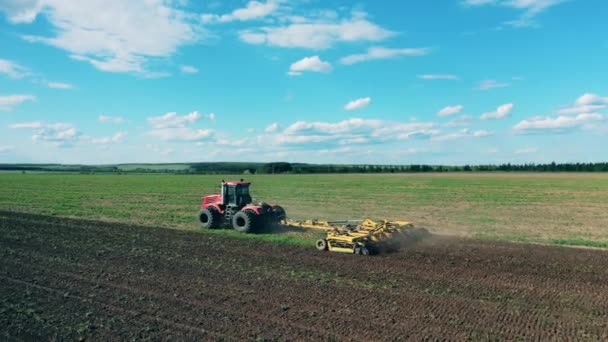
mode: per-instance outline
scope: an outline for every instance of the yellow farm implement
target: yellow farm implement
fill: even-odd
[[[376,221],[369,219],[363,220],[327,221],[311,220],[299,221],[287,220],[283,222],[286,226],[301,228],[326,230],[326,234],[325,238],[317,240],[316,246],[318,250],[366,255],[397,251],[405,242],[418,240],[430,234],[424,229],[418,229],[414,227],[412,223],[405,221],[387,221],[389,220]]]

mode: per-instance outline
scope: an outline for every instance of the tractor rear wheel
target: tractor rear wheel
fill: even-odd
[[[328,249],[328,243],[326,239],[319,239],[318,241],[317,239],[316,246],[317,250],[322,251],[327,251]]]
[[[220,213],[214,208],[203,208],[199,213],[198,218],[202,228],[209,229],[215,229],[219,228],[220,224]]]
[[[272,211],[274,218],[276,221],[278,223],[286,219],[286,212],[281,206],[277,205],[273,207]]]
[[[232,222],[233,228],[237,231],[245,233],[250,233],[254,232],[257,228],[257,215],[250,211],[239,211],[233,216]]]

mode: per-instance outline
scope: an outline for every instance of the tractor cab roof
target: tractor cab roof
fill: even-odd
[[[242,179],[239,181],[226,181],[222,180],[222,184],[225,184],[229,186],[248,186],[252,183],[250,182],[246,182]]]

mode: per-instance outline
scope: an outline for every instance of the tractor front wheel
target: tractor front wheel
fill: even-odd
[[[232,222],[233,228],[237,231],[245,233],[252,233],[257,229],[256,224],[257,215],[250,211],[239,211],[233,216]]]
[[[198,218],[202,228],[209,229],[215,229],[219,228],[220,224],[220,213],[214,208],[203,208],[199,213]]]

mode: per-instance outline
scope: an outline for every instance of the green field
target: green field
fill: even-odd
[[[351,219],[367,217],[410,220],[420,227],[424,227],[435,233],[491,239],[585,246],[608,247],[608,174],[526,174],[469,173],[465,174],[333,175],[253,175],[246,178],[251,181],[254,200],[280,204],[285,207],[290,218]],[[202,195],[217,192],[221,176],[39,174],[1,173],[0,178],[0,209],[78,217],[193,230],[198,230],[196,216]],[[259,235],[252,238],[307,243],[313,236],[290,232],[282,235]],[[231,231],[218,231],[211,234],[237,234]]]

